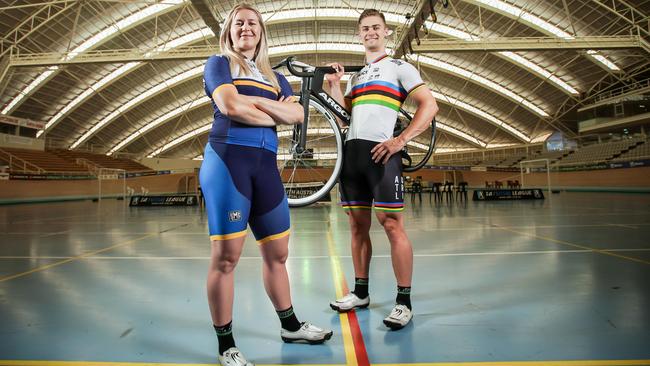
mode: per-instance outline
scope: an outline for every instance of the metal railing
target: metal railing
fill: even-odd
[[[10,170],[15,171],[17,170],[22,172],[29,173],[36,173],[41,174],[45,172],[45,170],[34,164],[27,161],[0,148],[0,159],[5,160],[9,165]]]
[[[102,167],[94,162],[84,158],[76,158],[75,161],[76,164],[84,167],[88,169],[89,172],[94,174],[96,175],[97,173]]]

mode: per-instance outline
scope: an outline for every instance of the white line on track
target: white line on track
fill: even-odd
[[[523,251],[501,252],[481,252],[459,253],[443,253],[421,254],[415,254],[414,257],[451,257],[474,256],[491,256],[514,255],[556,254],[579,253],[589,253],[593,250],[554,250],[552,251]],[[193,256],[181,257],[159,256],[90,256],[82,258],[88,260],[208,260],[209,256]],[[56,260],[73,258],[73,256],[0,256],[0,260]],[[624,249],[601,249],[602,251],[617,252],[632,252],[639,251],[641,252],[650,251],[650,248],[626,248]],[[290,256],[288,260],[309,259],[328,259],[329,255],[317,255],[313,256]],[[243,256],[239,259],[246,260],[261,260],[261,256]],[[388,258],[391,256],[387,254],[385,255],[373,255],[373,257],[380,258]],[[351,258],[351,256],[342,255],[341,258]]]

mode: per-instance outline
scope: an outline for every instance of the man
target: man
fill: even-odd
[[[337,63],[331,64],[338,72],[327,76],[332,96],[351,113],[351,125],[348,132],[344,152],[344,161],[340,180],[341,202],[348,215],[351,229],[351,248],[355,274],[355,286],[354,291],[330,303],[331,308],[340,312],[346,312],[355,308],[366,308],[369,304],[368,286],[369,280],[369,268],[372,252],[369,230],[371,225],[371,209],[373,205],[378,220],[384,228],[391,246],[392,265],[397,282],[396,304],[384,321],[385,325],[394,330],[401,329],[410,322],[412,315],[410,296],[413,264],[413,254],[411,244],[405,232],[402,213],[403,207],[403,185],[401,156],[400,152],[407,143],[427,128],[438,110],[436,102],[415,68],[402,60],[393,59],[385,54],[385,39],[391,33],[386,24],[384,14],[374,9],[362,11],[358,23],[359,36],[365,48],[366,67],[350,78],[344,97],[340,87],[340,80],[344,72],[343,67]],[[392,137],[399,109],[408,96],[418,107],[411,124],[398,137]]]

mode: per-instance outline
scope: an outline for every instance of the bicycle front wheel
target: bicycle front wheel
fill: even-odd
[[[277,127],[279,143],[277,157],[278,166],[290,207],[298,207],[310,205],[328,195],[337,181],[342,165],[343,139],[334,115],[313,97],[310,102],[308,125],[306,144],[303,149],[299,145],[299,131],[302,126],[283,125]]]

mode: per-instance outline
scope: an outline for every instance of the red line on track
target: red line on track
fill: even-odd
[[[356,356],[358,366],[370,366],[370,364],[367,352],[358,320],[355,310],[352,310],[347,313],[348,315],[349,325],[354,347],[354,351]],[[346,279],[342,279],[342,288],[344,293],[348,293],[349,289],[345,280]]]
[[[349,312],[348,317],[350,324],[351,333],[353,340],[356,357],[358,366],[369,366],[370,364],[360,328],[359,326],[358,319],[354,310]]]

